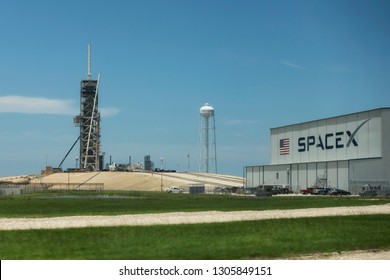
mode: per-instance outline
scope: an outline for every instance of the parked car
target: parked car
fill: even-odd
[[[313,187],[309,187],[305,189],[301,189],[300,192],[301,193],[304,195],[311,194],[313,194],[314,189]]]
[[[254,194],[257,196],[272,196],[273,194],[274,185],[260,185],[255,188],[254,189]]]
[[[257,190],[256,188],[255,195],[258,196],[272,196],[272,191],[266,191],[268,190],[258,188]]]
[[[288,194],[293,193],[290,186],[286,185],[274,185],[272,190],[272,194],[274,195],[283,194]]]
[[[167,187],[166,192],[171,193],[182,193],[184,190],[180,188],[173,186],[168,188]]]
[[[216,187],[213,191],[214,193],[219,194],[225,194],[230,193],[230,192],[229,188],[225,187],[221,187],[220,186]]]
[[[377,196],[377,192],[374,190],[365,190],[367,191],[360,192],[359,195],[363,197],[364,196]]]
[[[244,194],[242,195],[248,194],[252,194],[251,190],[248,188],[247,189],[244,187],[239,187],[236,192],[238,194]]]
[[[329,188],[318,187],[314,189],[312,194],[319,195],[326,195],[330,193],[331,191],[331,189]]]
[[[329,192],[331,193],[328,194],[333,195],[337,195],[341,196],[346,195],[351,195],[351,192],[345,190],[339,189],[335,189]]]

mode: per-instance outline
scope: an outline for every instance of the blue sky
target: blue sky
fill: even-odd
[[[99,105],[102,115],[101,134],[102,150],[117,163],[127,163],[130,155],[133,162],[143,162],[144,155],[150,155],[157,167],[162,156],[167,169],[187,170],[187,155],[190,154],[190,171],[197,171],[199,109],[206,101],[214,106],[216,124],[218,173],[242,175],[243,166],[269,163],[269,128],[376,108],[390,106],[390,1],[316,1],[186,0],[71,1],[39,1],[3,0],[0,11],[0,176],[38,173],[46,164],[57,166],[78,136],[80,129],[73,127],[73,116],[79,112],[80,81],[87,78],[87,44],[92,43],[92,74],[95,79],[100,72]],[[77,145],[62,167],[74,167],[78,151]]]

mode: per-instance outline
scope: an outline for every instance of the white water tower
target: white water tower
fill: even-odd
[[[215,125],[214,108],[210,104],[206,103],[205,105],[200,108],[200,115],[199,138],[199,172],[213,173],[217,173],[217,167],[216,144],[216,136]]]

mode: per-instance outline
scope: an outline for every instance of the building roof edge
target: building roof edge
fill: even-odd
[[[356,114],[364,113],[369,112],[381,110],[390,110],[390,107],[378,107],[380,108],[371,109],[357,112],[340,115],[331,117],[322,118],[309,121],[307,121],[286,125],[275,127],[270,128],[270,130],[278,129],[291,126],[304,124],[314,122],[330,119],[341,117],[344,117]]]

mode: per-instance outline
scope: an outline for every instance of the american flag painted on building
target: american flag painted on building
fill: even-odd
[[[279,147],[280,153],[280,155],[288,155],[290,152],[290,139],[288,138],[284,138],[286,139],[280,139]]]

